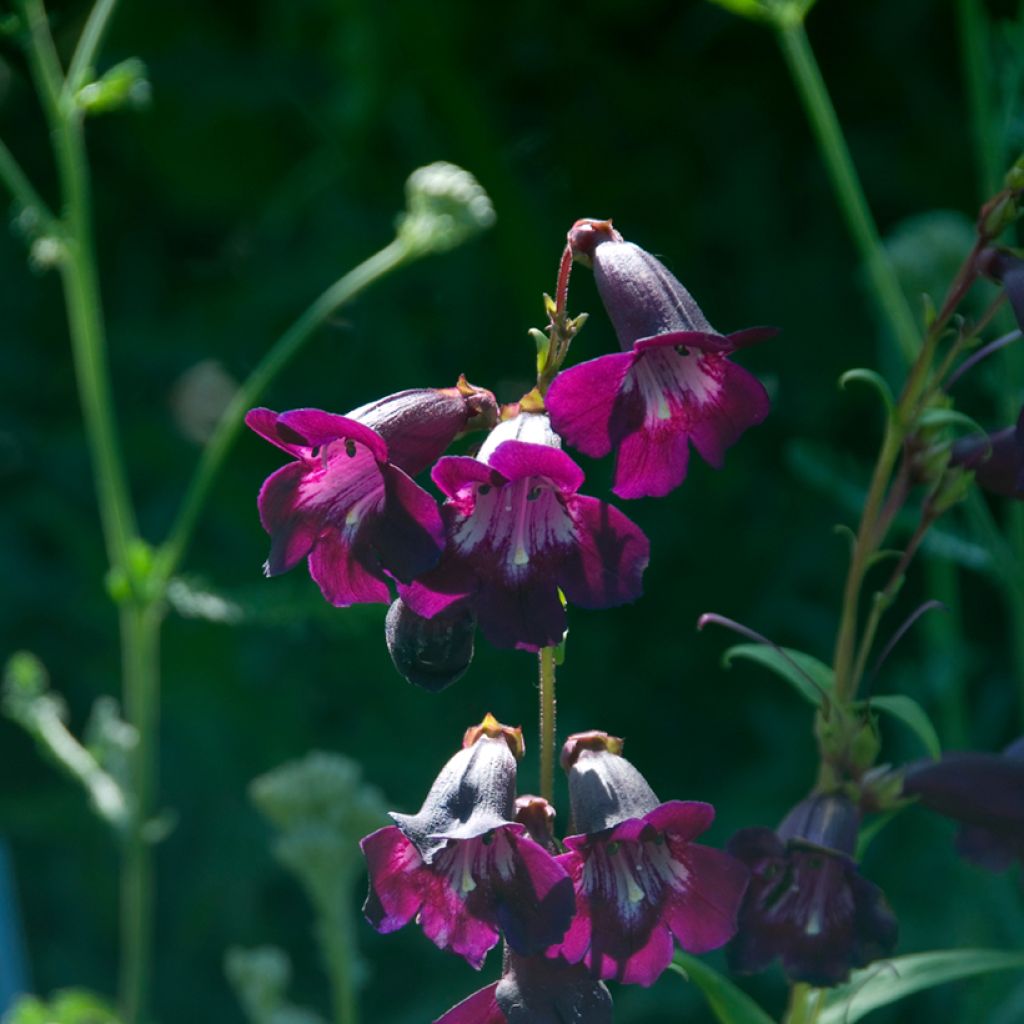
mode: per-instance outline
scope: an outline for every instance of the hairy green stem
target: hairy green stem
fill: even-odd
[[[867,270],[870,281],[881,311],[893,330],[899,348],[908,363],[913,362],[920,344],[920,335],[893,268],[882,245],[833,105],[802,23],[786,23],[778,26],[777,33],[782,50],[816,136],[821,154],[831,178],[841,211]]]
[[[546,647],[539,652],[540,704],[540,795],[550,803],[554,802],[555,739],[556,735],[555,658],[556,648]]]
[[[313,334],[341,306],[349,302],[375,282],[417,255],[408,243],[397,237],[392,242],[336,281],[319,296],[278,339],[235,394],[203,452],[168,538],[159,551],[156,570],[157,586],[164,586],[177,568],[186,550],[196,523],[213,483],[242,427],[245,414],[254,405],[270,383]]]

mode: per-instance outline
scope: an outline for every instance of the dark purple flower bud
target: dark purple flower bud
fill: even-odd
[[[555,809],[545,798],[533,795],[523,795],[516,798],[515,805],[515,820],[525,826],[528,836],[551,853],[558,853],[559,849],[554,834]]]
[[[962,856],[979,866],[994,871],[1006,870],[1016,861],[1024,864],[1024,738],[1020,738],[999,754],[972,752],[948,752],[939,759],[917,762],[907,767],[903,783],[903,796],[917,798],[924,807],[963,824],[957,839],[957,848]]]
[[[295,460],[272,474],[264,483],[257,500],[262,524],[271,537],[271,551],[264,570],[268,576],[280,575],[307,557],[310,574],[330,603],[340,607],[363,602],[389,602],[388,578],[409,581],[436,565],[444,545],[442,521],[435,500],[389,459],[388,446],[380,434],[356,420],[315,409],[300,409],[279,414],[261,407],[246,414],[246,424],[266,440],[288,453]]]
[[[846,796],[816,794],[797,804],[775,832],[765,828],[746,828],[735,834],[726,848],[752,870],[751,883],[739,914],[739,932],[728,948],[729,965],[738,972],[759,972],[778,956],[788,978],[819,986],[837,985],[848,978],[851,969],[889,955],[896,944],[898,924],[879,888],[861,876],[852,858],[859,826],[859,813]]]
[[[417,615],[399,598],[392,603],[385,620],[385,637],[389,653],[396,669],[406,680],[431,692],[439,692],[458,680],[468,668],[473,658],[476,623],[475,611],[469,606],[453,606],[430,620]]]
[[[642,531],[616,508],[577,492],[584,479],[581,469],[559,448],[560,442],[544,414],[524,413],[495,427],[476,457],[445,457],[437,463],[431,476],[448,498],[443,509],[448,545],[438,567],[398,589],[403,600],[415,613],[430,619],[454,606],[474,608],[482,631],[495,646],[535,650],[561,642],[567,624],[559,589],[570,603],[586,608],[607,608],[634,601],[642,592],[642,576],[649,560],[649,543]]]
[[[592,266],[601,299],[617,333],[623,352],[594,359],[565,370],[554,379],[545,399],[554,427],[572,445],[593,458],[616,452],[614,492],[624,498],[665,495],[685,480],[691,443],[708,463],[719,469],[726,451],[748,427],[761,422],[769,412],[769,400],[761,383],[726,357],[734,351],[775,335],[774,328],[754,328],[724,336],[713,329],[687,289],[652,255],[623,239],[608,221],[580,220],[569,233],[569,244],[578,260]]]
[[[711,824],[715,811],[709,804],[687,801],[660,803],[643,778],[619,753],[622,742],[599,732],[571,736],[563,752],[563,764],[568,770],[573,819],[578,829],[596,825],[598,830],[565,839],[569,852],[558,858],[574,882],[578,911],[563,941],[547,953],[585,966],[597,977],[650,986],[671,962],[675,942],[690,952],[702,953],[725,944],[735,932],[736,914],[747,883],[747,870],[728,854],[690,842]]]
[[[605,985],[591,977],[582,966],[537,957],[525,958],[509,952],[501,980],[479,991],[444,1014],[434,1024],[612,1024],[613,1010],[611,997]]]
[[[963,438],[955,442],[952,450],[951,463],[974,471],[976,480],[984,488],[994,494],[1024,501],[1024,410],[1023,408],[1016,425],[997,432],[987,437],[972,436]]]
[[[990,249],[983,250],[978,259],[978,267],[981,272],[1002,285],[1007,298],[1013,310],[1019,328],[1024,331],[1024,260],[1006,250]]]
[[[455,387],[442,389],[412,389],[384,397],[350,412],[348,417],[366,425],[381,435],[387,444],[391,462],[410,475],[415,475],[435,462],[458,436],[473,430],[492,428],[497,421],[498,412],[496,400],[491,392],[469,384],[463,375]]]
[[[488,715],[480,725],[467,731],[464,748],[445,765],[416,815],[390,814],[397,824],[379,830],[360,841],[370,871],[370,890],[363,910],[369,922],[381,933],[393,932],[415,918],[425,933],[439,948],[452,950],[478,969],[502,932],[510,948],[527,955],[538,953],[563,937],[574,912],[573,887],[556,859],[527,836],[523,825],[513,822],[516,760],[522,753],[522,730],[507,728]]]

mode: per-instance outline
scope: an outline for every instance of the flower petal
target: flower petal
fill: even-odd
[[[318,517],[312,515],[301,503],[300,486],[308,471],[302,462],[293,462],[277,470],[266,479],[259,493],[258,506],[261,523],[271,537],[271,549],[265,568],[267,576],[276,576],[291,569],[308,554],[316,542],[323,527]]]
[[[575,493],[584,481],[583,471],[566,453],[557,448],[509,439],[497,447],[490,459],[489,465],[500,473],[510,482],[533,477],[547,477],[563,492]]]
[[[311,448],[323,445],[342,438],[353,440],[368,447],[378,462],[385,462],[387,458],[387,445],[377,432],[353,419],[312,408],[304,408],[281,413],[277,422],[278,436],[285,442],[303,444]]]
[[[368,863],[370,888],[363,910],[368,921],[378,932],[389,933],[401,928],[415,916],[422,902],[415,875],[423,868],[423,862],[415,847],[396,826],[387,826],[362,839],[360,845]]]
[[[613,491],[617,496],[627,499],[664,496],[681,484],[686,477],[689,455],[688,439],[685,433],[670,428],[655,433],[640,431],[630,434],[621,441],[617,450]]]
[[[397,579],[408,582],[437,565],[444,547],[444,528],[436,501],[401,470],[390,464],[381,468],[384,485],[384,501],[379,515],[373,516],[366,524],[365,538],[379,555],[382,566]]]
[[[506,1024],[506,1018],[500,1009],[495,998],[495,991],[499,982],[495,982],[471,995],[445,1013],[442,1017],[435,1020],[433,1024]]]
[[[713,806],[704,802],[673,800],[661,804],[645,816],[645,820],[660,832],[667,834],[678,840],[691,840],[706,831],[714,821],[715,811]]]
[[[279,414],[267,408],[259,407],[248,411],[245,416],[245,424],[256,433],[272,444],[297,458],[303,457],[308,446],[300,442],[286,441],[279,436],[277,428]]]
[[[345,607],[358,603],[390,603],[390,592],[382,572],[373,563],[372,553],[366,551],[361,559],[355,545],[347,541],[337,530],[331,529],[321,537],[309,556],[309,570],[311,576],[320,588],[326,600],[337,607]]]
[[[586,955],[590,947],[592,926],[589,903],[584,899],[576,899],[576,912],[562,940],[548,950],[546,955],[550,957],[558,956],[572,964],[580,962]],[[582,890],[584,865],[584,857],[573,849],[569,852],[554,858],[566,872],[571,880],[577,896]]]
[[[635,601],[642,593],[642,578],[649,561],[650,548],[648,538],[636,524],[616,508],[591,497],[577,495],[571,505],[571,515],[578,528],[578,542],[559,572],[559,584],[571,603],[586,608],[608,608]]]
[[[431,478],[447,497],[454,499],[458,497],[460,491],[475,484],[489,484],[493,486],[500,486],[506,481],[488,465],[474,458],[466,456],[445,456],[439,460],[432,470]]]
[[[695,416],[690,435],[696,449],[709,464],[719,469],[724,461],[725,450],[738,440],[747,428],[763,421],[770,411],[770,402],[764,386],[744,369],[724,359],[721,366],[720,390],[701,407],[699,415]]]
[[[534,652],[543,647],[556,645],[562,641],[566,627],[566,616],[553,581],[527,579],[520,583],[505,585],[500,579],[493,579],[477,593],[476,600],[479,628],[495,647],[512,648]]]
[[[630,352],[607,355],[579,364],[559,373],[552,382],[545,399],[553,427],[569,444],[590,457],[602,457],[611,451],[613,444],[611,428],[616,401],[635,356]]]
[[[476,590],[477,582],[474,575],[465,562],[455,557],[449,548],[444,554],[436,567],[409,584],[399,583],[398,590],[402,599],[417,615],[429,619],[451,608],[458,602],[464,601]]]

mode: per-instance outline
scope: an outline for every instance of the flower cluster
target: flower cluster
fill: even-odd
[[[597,731],[570,736],[563,749],[562,764],[568,774],[573,830],[560,854],[551,828],[555,811],[540,797],[515,797],[516,761],[523,751],[521,731],[504,726],[489,716],[467,732],[463,748],[441,770],[417,815],[391,814],[396,824],[377,831],[361,841],[370,871],[370,890],[364,912],[377,931],[391,932],[415,919],[429,939],[479,968],[501,934],[507,944],[503,980],[476,993],[440,1019],[446,1024],[490,1024],[501,1021],[610,1020],[610,1001],[604,979],[650,986],[668,966],[676,944],[695,954],[720,947],[735,934],[737,913],[748,882],[748,872],[733,856],[692,842],[710,825],[715,813],[709,804],[686,801],[660,802],[642,776],[621,754],[622,741]]]
[[[386,624],[387,645],[397,669],[410,681],[436,691],[460,677],[471,661],[477,627],[495,646],[533,651],[560,643],[567,627],[566,606],[603,610],[639,599],[650,546],[642,530],[615,506],[582,493],[584,472],[562,448],[562,438],[592,457],[616,452],[615,493],[624,498],[664,495],[685,479],[690,443],[713,465],[720,466],[726,448],[769,411],[764,387],[727,358],[733,351],[775,333],[762,327],[725,336],[714,331],[688,292],[655,257],[621,238],[608,221],[581,220],[569,232],[568,254],[593,268],[603,303],[625,350],[559,372],[563,349],[547,385],[500,409],[493,393],[460,380],[454,388],[407,390],[339,415],[316,409],[249,411],[248,426],[293,459],[266,479],[258,499],[260,518],[272,541],[264,571],[274,577],[306,559],[310,574],[329,603],[341,607],[363,602],[393,602]],[[489,432],[474,455],[445,455],[453,441],[477,429]],[[426,469],[444,497],[443,507],[414,478]]]

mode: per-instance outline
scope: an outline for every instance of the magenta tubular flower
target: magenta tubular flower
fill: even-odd
[[[894,951],[899,926],[879,888],[861,876],[851,856],[856,843],[860,815],[846,796],[818,794],[799,803],[774,832],[766,828],[744,828],[729,841],[728,850],[751,869],[751,883],[740,912],[738,934],[727,950],[730,967],[737,972],[761,971],[778,957],[788,978],[818,986],[833,986],[846,980],[853,967],[861,967]]]
[[[998,754],[975,752],[948,752],[938,760],[921,761],[908,766],[903,780],[903,796],[917,798],[923,807],[963,824],[957,839],[957,849],[961,855],[978,866],[996,872],[1008,869],[1015,861],[1024,865],[1024,736]]]
[[[994,494],[1024,501],[1024,408],[1022,410],[1016,425],[997,432],[987,437],[970,436],[954,442],[951,463],[974,471],[976,480],[983,488]]]
[[[559,588],[570,603],[586,608],[608,608],[635,600],[642,593],[642,576],[649,559],[649,542],[639,527],[614,507],[577,492],[585,477],[573,460],[560,449],[545,415],[525,413],[496,427],[476,457],[445,457],[433,468],[433,479],[448,498],[443,510],[449,544],[437,568],[398,589],[403,600],[416,614],[430,619],[458,605],[475,608],[480,628],[495,646],[534,650],[561,642],[567,624]]]
[[[391,814],[397,824],[379,830],[360,841],[370,872],[370,890],[363,910],[370,924],[382,933],[394,932],[416,917],[426,936],[441,949],[450,949],[478,969],[502,932],[511,949],[526,955],[540,952],[563,936],[575,909],[572,887],[564,870],[550,854],[527,836],[523,825],[513,822],[516,757],[522,754],[521,730],[508,729],[487,716],[481,726],[468,730],[464,748],[443,767],[417,815]]]
[[[727,854],[690,842],[711,824],[715,812],[709,804],[687,801],[660,803],[640,773],[620,755],[621,741],[600,732],[572,735],[563,749],[562,762],[568,772],[574,826],[583,833],[565,839],[569,852],[558,858],[573,880],[578,911],[563,941],[547,952],[571,963],[584,963],[595,977],[650,986],[670,963],[675,945],[697,954],[722,946],[735,934],[736,916],[748,879],[746,868]]]
[[[523,958],[510,951],[506,957],[502,979],[480,990],[444,1014],[434,1024],[595,1024],[611,1024],[613,1018],[611,997],[605,985],[591,977],[582,966],[538,957]]]
[[[691,443],[708,463],[720,469],[726,450],[751,426],[761,422],[769,411],[769,400],[762,384],[727,358],[732,352],[775,335],[774,328],[754,328],[723,336],[713,329],[688,291],[654,256],[621,238],[608,221],[580,220],[569,233],[569,243],[577,260],[592,266],[600,296],[625,351],[597,358],[562,371],[553,381],[545,399],[554,428],[572,445],[592,458],[617,453],[613,491],[622,498],[662,497],[681,484],[686,475]]]
[[[387,444],[378,433],[353,419],[313,409],[300,409],[279,414],[259,407],[245,415],[248,427],[296,459],[266,478],[257,500],[262,524],[271,537],[271,551],[264,570],[269,577],[286,572],[307,556],[310,574],[330,603],[340,607],[362,602],[387,602],[390,596],[387,578],[410,580],[435,565],[443,548],[443,527],[435,500],[389,459]]]

